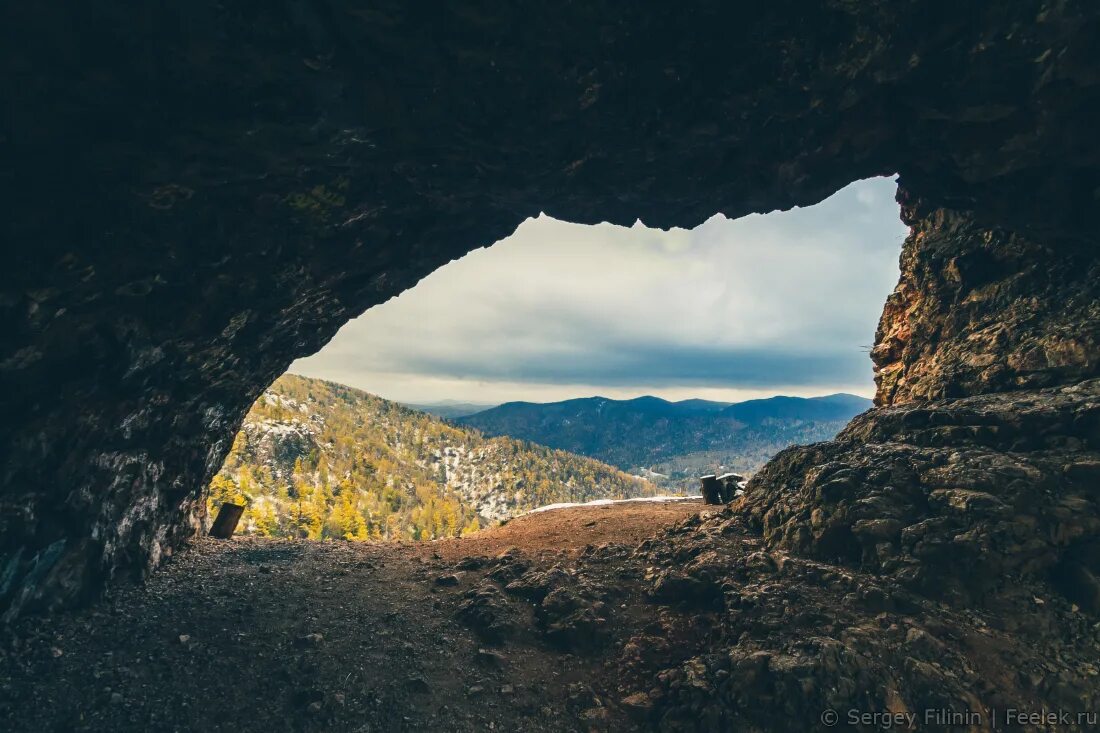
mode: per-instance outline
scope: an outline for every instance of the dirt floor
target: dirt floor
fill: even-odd
[[[631,502],[560,509],[524,515],[501,525],[469,537],[408,545],[423,555],[439,555],[446,560],[458,560],[471,555],[495,556],[514,547],[528,555],[544,557],[561,553],[578,554],[588,546],[609,543],[635,544],[651,536],[657,530],[698,513],[705,508],[700,500],[673,502]]]
[[[0,731],[421,731],[634,729],[613,660],[620,658],[630,629],[662,629],[661,607],[648,602],[632,576],[613,562],[654,533],[707,509],[699,501],[668,504],[633,504],[563,509],[527,516],[469,538],[414,544],[202,539],[176,556],[141,587],[124,588],[92,607],[66,616],[26,620],[4,632],[0,652]],[[606,568],[608,588],[555,586],[582,556]],[[608,607],[613,606],[617,622],[607,625]]]

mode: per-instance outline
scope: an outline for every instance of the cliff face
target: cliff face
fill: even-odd
[[[872,355],[876,367],[877,405],[889,405],[1076,382],[1100,374],[1100,263],[1093,249],[1080,243],[1045,243],[1008,231],[977,226],[972,217],[957,211],[923,206],[921,202],[907,203],[901,194],[903,220],[913,228],[902,249],[900,282],[885,304]]]
[[[1093,222],[1100,167],[1094,124],[1100,104],[1100,12],[1093,3],[823,2],[691,3],[664,10],[610,3],[449,3],[427,15],[402,2],[235,4],[198,0],[173,7],[114,2],[77,5],[7,4],[0,24],[14,36],[0,46],[6,114],[0,123],[6,264],[0,275],[0,605],[9,616],[79,600],[120,574],[143,574],[198,526],[199,492],[219,466],[250,403],[294,358],[319,349],[341,324],[473,248],[491,244],[539,210],[569,221],[693,226],[718,211],[730,216],[814,203],[854,179],[897,172],[909,198],[921,201],[898,295],[888,304],[877,351],[883,404],[1071,381],[1094,373],[1095,322],[1087,274],[1095,271]]]

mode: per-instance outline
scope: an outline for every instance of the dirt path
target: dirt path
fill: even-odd
[[[204,539],[174,558],[142,587],[125,588],[95,607],[67,616],[26,621],[5,634],[0,655],[0,729],[7,731],[279,731],[562,730],[633,727],[621,714],[612,718],[604,702],[616,685],[610,662],[626,643],[625,632],[601,626],[600,609],[612,604],[632,627],[659,624],[658,611],[622,581],[614,589],[576,588],[571,606],[533,605],[556,586],[540,574],[568,579],[573,558],[607,557],[607,573],[618,573],[613,559],[650,535],[704,509],[700,503],[618,505],[558,510],[524,517],[471,538],[412,545],[321,543],[242,539],[220,542]],[[513,582],[508,598],[499,589]]]

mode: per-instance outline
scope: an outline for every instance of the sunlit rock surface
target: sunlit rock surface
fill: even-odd
[[[900,283],[887,300],[872,355],[876,365],[877,404],[894,404],[1070,383],[1096,375],[1100,364],[1100,262],[1090,241],[1036,240],[1004,230],[978,227],[970,217],[955,211],[929,208],[903,198],[903,218],[913,228],[903,247]]]

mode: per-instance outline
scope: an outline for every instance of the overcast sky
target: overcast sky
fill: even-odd
[[[816,206],[730,220],[718,215],[693,230],[570,224],[544,216],[524,222],[512,236],[439,269],[410,290],[348,323],[322,351],[293,363],[289,371],[344,383],[392,399],[410,402],[453,400],[490,403],[512,400],[547,401],[595,395],[620,398],[651,394],[671,399],[698,397],[731,401],[778,394],[809,396],[844,391],[871,396],[873,387],[869,349],[884,300],[897,281],[900,247],[907,230],[900,222],[891,178],[856,182]]]

